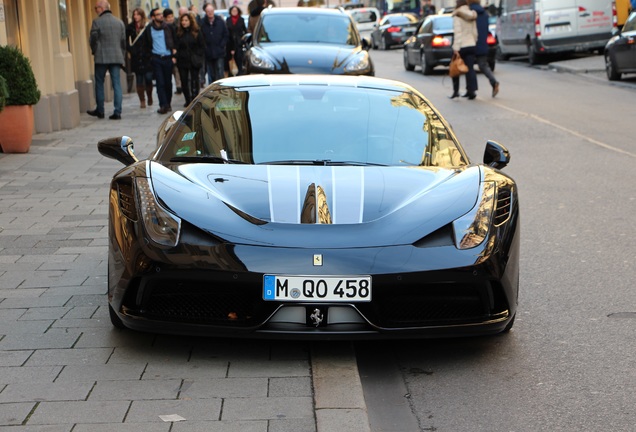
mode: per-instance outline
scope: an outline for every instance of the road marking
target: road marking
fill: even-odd
[[[541,117],[540,116],[511,108],[500,103],[493,103],[497,106],[520,115],[526,116],[575,136],[591,143],[597,146],[631,157],[636,158],[636,154],[613,146],[589,137],[578,132],[555,123]]]

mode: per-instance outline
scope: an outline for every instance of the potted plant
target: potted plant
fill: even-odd
[[[40,94],[29,59],[17,48],[10,46],[0,46],[0,75],[4,77],[10,90],[6,98],[6,104],[0,115],[0,147],[4,153],[24,153],[29,151],[34,129],[34,122],[33,105],[39,101]]]
[[[6,81],[2,75],[0,75],[0,111],[1,113],[6,104],[6,100],[8,96],[8,89],[6,83]]]

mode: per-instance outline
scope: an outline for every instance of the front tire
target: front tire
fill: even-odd
[[[496,49],[496,59],[505,61],[509,59],[511,57],[508,55],[503,53],[503,52],[500,46],[498,45]]]
[[[502,334],[504,334],[509,333],[512,328],[513,327],[516,315],[516,313],[509,322],[501,333]]]
[[[530,40],[528,43],[527,49],[528,55],[528,61],[530,65],[535,65],[539,64],[540,60],[540,55],[538,54],[534,45]]]
[[[621,79],[621,73],[617,72],[616,67],[609,53],[606,53],[604,57],[605,59],[605,64],[606,72],[607,76],[610,81],[617,81]]]
[[[431,75],[433,72],[433,66],[428,63],[426,59],[426,55],[424,51],[421,54],[421,62],[422,74],[425,75]]]
[[[388,49],[386,42],[385,37],[381,36],[379,49],[384,51]]]
[[[120,329],[125,329],[126,328],[121,319],[119,318],[114,310],[110,304],[108,304],[109,314],[111,322],[113,326],[114,327]]]
[[[410,63],[408,59],[408,53],[406,48],[405,46],[403,53],[403,60],[404,68],[408,71],[413,71],[415,68],[415,66]]]

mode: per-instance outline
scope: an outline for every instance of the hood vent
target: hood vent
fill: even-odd
[[[498,226],[506,222],[510,216],[512,193],[510,189],[500,189],[498,193],[497,200],[494,222],[495,226]]]
[[[134,195],[134,190],[131,184],[120,182],[117,185],[118,192],[119,206],[124,216],[133,221],[137,221],[137,216],[136,205]]]

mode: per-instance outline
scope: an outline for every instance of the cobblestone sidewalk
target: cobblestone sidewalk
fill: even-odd
[[[121,121],[81,116],[81,126],[72,130],[36,135],[29,154],[0,154],[0,431],[207,431],[275,432],[280,431],[316,431],[309,344],[302,343],[277,343],[204,338],[173,337],[115,330],[110,323],[106,304],[107,252],[107,195],[110,178],[123,165],[101,156],[96,149],[98,139],[126,134],[133,138],[138,156],[145,157],[153,150],[156,129],[165,117],[156,113],[156,106],[141,110],[133,94],[126,94]],[[162,415],[179,415],[183,421],[163,421]],[[173,107],[183,104],[182,96],[174,96]],[[113,103],[106,103],[107,118]]]

